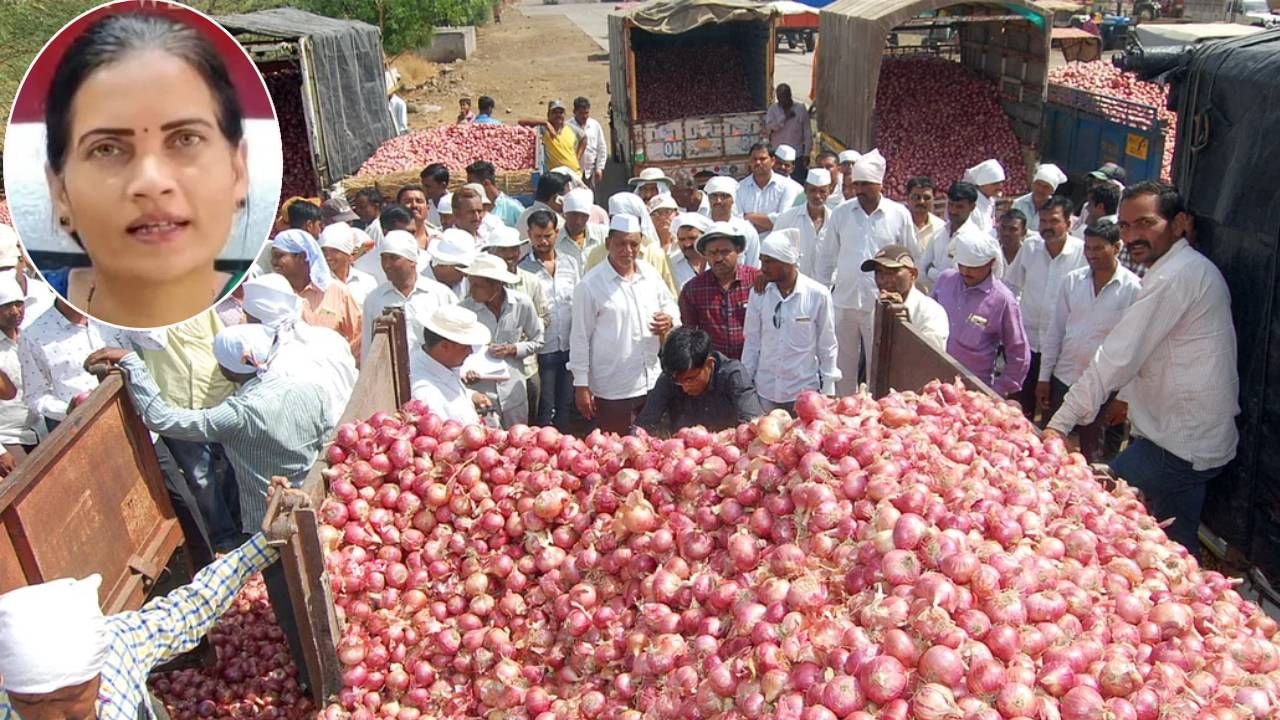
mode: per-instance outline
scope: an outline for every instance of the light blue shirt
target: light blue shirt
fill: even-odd
[[[518,229],[517,224],[520,217],[524,212],[526,208],[518,201],[500,192],[494,202],[494,206],[491,213],[501,219],[506,226]]]

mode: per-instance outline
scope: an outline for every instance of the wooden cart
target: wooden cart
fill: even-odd
[[[113,370],[90,396],[0,483],[0,592],[65,577],[83,578],[95,573],[102,575],[100,603],[105,614],[138,609],[185,539],[170,502],[150,435],[133,406],[121,374]]]
[[[880,301],[875,312],[873,346],[867,375],[870,392],[876,398],[883,397],[893,390],[918,390],[936,378],[950,383],[958,377],[971,390],[986,393],[999,399],[997,393],[947,353],[938,350],[915,328],[897,320],[889,310],[889,304]]]

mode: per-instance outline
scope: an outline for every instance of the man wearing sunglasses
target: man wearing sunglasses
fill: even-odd
[[[795,400],[802,391],[811,390],[834,396],[836,382],[842,376],[837,363],[837,349],[831,293],[825,286],[799,272],[797,266],[800,259],[798,229],[775,230],[762,242],[761,274],[769,282],[762,293],[753,293],[747,304],[742,361],[748,376],[755,384],[763,408],[768,412],[779,407],[793,413]]]

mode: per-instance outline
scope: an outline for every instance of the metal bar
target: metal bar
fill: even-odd
[[[990,22],[1029,22],[1029,19],[1021,15],[1012,14],[1010,15],[975,15],[949,16],[922,18],[915,18],[895,27],[893,30],[903,30],[919,28],[930,28],[954,26]]]

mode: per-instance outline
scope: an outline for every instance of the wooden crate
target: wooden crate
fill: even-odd
[[[172,509],[150,436],[134,408],[119,372],[110,373],[82,406],[78,408],[6,478],[0,481],[0,591],[66,577],[82,578],[97,572],[102,578],[100,603],[106,614],[141,608],[151,587],[185,539]]]

